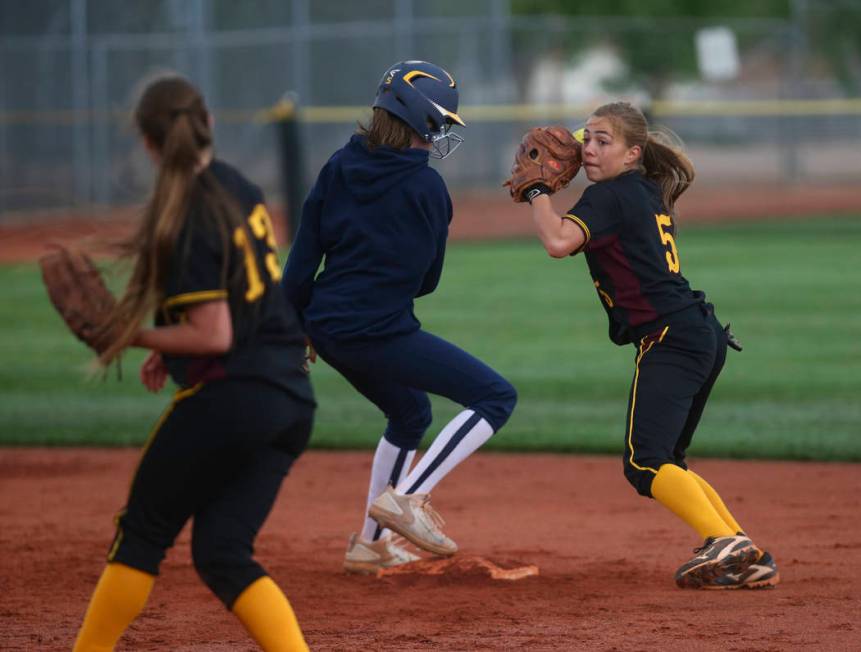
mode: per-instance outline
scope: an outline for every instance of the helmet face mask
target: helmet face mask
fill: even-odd
[[[450,125],[444,125],[441,131],[431,136],[431,140],[432,148],[430,152],[431,157],[437,159],[443,159],[451,154],[464,142],[464,138],[455,132],[450,131]]]
[[[457,114],[458,93],[454,79],[446,70],[428,62],[411,60],[396,64],[386,71],[380,83],[373,107],[382,108],[405,122],[426,142],[432,144],[431,155],[435,158],[444,158],[452,153],[464,140],[460,135],[449,131],[452,124],[466,125]]]

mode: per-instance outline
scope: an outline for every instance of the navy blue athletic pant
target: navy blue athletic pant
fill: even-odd
[[[431,406],[427,393],[443,396],[474,411],[488,422],[496,433],[505,423],[514,409],[517,397],[514,387],[499,374],[481,361],[454,345],[425,331],[419,331],[385,340],[345,343],[312,338],[316,350],[325,361],[339,372],[363,395],[378,407],[386,416],[388,423],[384,436],[391,444],[411,450],[417,448],[432,419]]]
[[[220,380],[179,392],[150,435],[132,483],[127,503],[117,518],[117,532],[107,559],[156,575],[166,552],[189,518],[193,518],[192,552],[195,568],[208,586],[229,609],[244,589],[266,573],[253,558],[253,543],[276,498],[279,489],[294,460],[301,454],[310,436],[314,407],[263,380]]]

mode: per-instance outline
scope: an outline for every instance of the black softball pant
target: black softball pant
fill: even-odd
[[[635,371],[629,396],[623,461],[625,476],[641,495],[651,497],[651,484],[661,465],[671,463],[686,469],[685,456],[714,384],[724,365],[727,347],[727,335],[714,315],[712,304],[697,304],[658,323],[654,329],[640,337],[636,345]]]
[[[229,610],[245,588],[267,573],[253,558],[253,543],[274,502],[285,475],[307,444],[312,424],[314,407],[289,395],[283,390],[262,380],[243,379],[218,381],[179,391],[151,433],[134,476],[126,506],[117,517],[117,532],[107,559],[156,575],[167,551],[188,519],[193,517],[192,556],[198,574]]]

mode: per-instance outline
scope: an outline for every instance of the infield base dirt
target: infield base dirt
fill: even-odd
[[[340,569],[349,533],[360,526],[372,452],[331,453],[313,451],[297,462],[258,541],[257,556],[291,599],[312,650],[855,650],[861,648],[861,520],[861,464],[697,461],[691,466],[714,483],[753,538],[775,555],[784,581],[774,590],[718,592],[683,591],[674,587],[673,572],[699,542],[689,530],[654,502],[636,496],[622,477],[620,460],[614,457],[477,454],[458,467],[434,493],[434,506],[447,518],[446,532],[460,544],[461,554],[536,565],[541,574],[512,582],[496,581],[482,573],[407,574],[380,577],[347,575]],[[138,450],[56,449],[5,449],[0,452],[0,650],[70,650],[113,534],[112,516],[122,506],[139,454]],[[191,567],[187,529],[169,554],[146,608],[121,641],[118,650],[256,650],[240,625],[205,588]]]

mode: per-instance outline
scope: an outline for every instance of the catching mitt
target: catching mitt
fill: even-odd
[[[581,143],[570,130],[561,126],[535,127],[527,132],[519,146],[511,172],[511,176],[503,185],[508,186],[514,202],[522,202],[532,200],[527,195],[527,191],[536,186],[545,186],[541,190],[552,194],[565,187],[575,176],[581,167]]]
[[[71,331],[98,354],[102,354],[112,342],[111,332],[108,327],[110,315],[116,303],[112,294],[105,285],[98,269],[87,255],[55,244],[54,251],[43,256],[39,260],[43,279],[51,301],[64,320]]]

